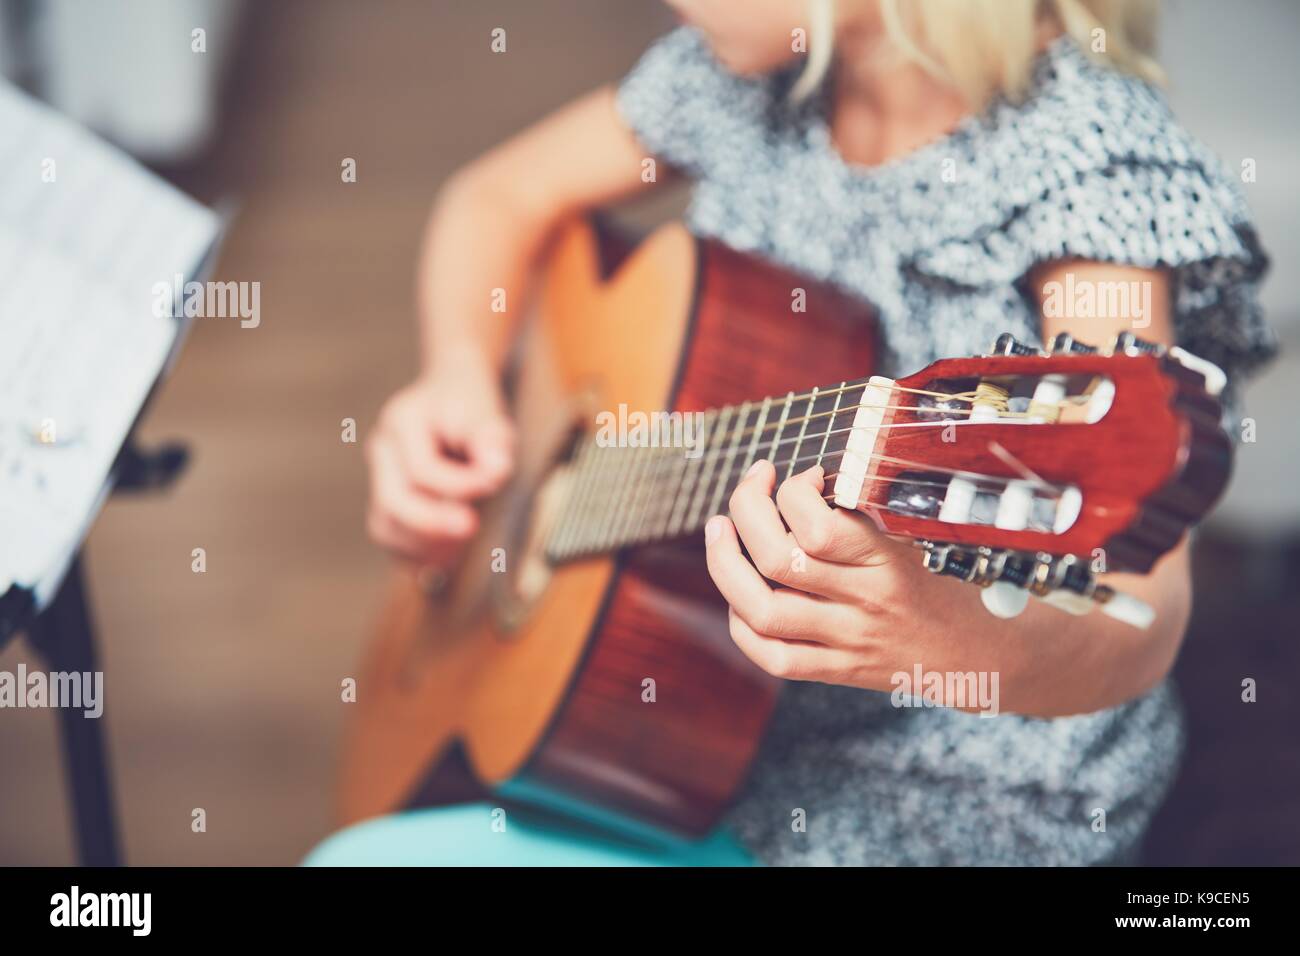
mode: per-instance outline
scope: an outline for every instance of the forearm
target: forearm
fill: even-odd
[[[1106,582],[1151,604],[1157,613],[1150,629],[1143,631],[1095,612],[1079,618],[1034,601],[1021,617],[1011,620],[1008,632],[1002,639],[1007,659],[1014,662],[1000,681],[1002,710],[1032,716],[1050,717],[1093,712],[1122,704],[1150,690],[1166,676],[1178,652],[1190,614],[1190,564],[1186,542],[1164,558],[1148,576],[1114,575]]]
[[[422,321],[422,361],[426,370],[447,362],[486,362],[499,370],[526,310],[532,269],[556,225],[569,216],[646,191],[670,177],[643,177],[644,151],[616,113],[614,89],[606,87],[587,94],[471,163],[444,185],[428,225],[421,259],[419,290]]]
[[[494,370],[499,370],[507,354],[526,303],[530,264],[536,259],[552,225],[552,218],[528,209],[508,193],[493,188],[491,176],[470,168],[451,179],[441,192],[428,224],[419,273],[422,369],[429,372],[441,363],[484,362]]]

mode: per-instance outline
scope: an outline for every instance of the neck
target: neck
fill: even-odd
[[[957,91],[908,58],[879,29],[848,29],[837,45],[833,88],[831,124],[836,146],[848,162],[864,165],[877,165],[914,150],[946,134],[969,113],[969,107]]]
[[[700,436],[691,448],[646,443],[637,447],[602,447],[593,435],[576,452],[570,467],[568,500],[548,538],[547,553],[555,561],[613,551],[626,546],[674,539],[698,532],[710,517],[724,510],[731,493],[753,463],[763,458],[773,462],[780,480],[819,464],[829,472],[837,470],[866,379],[706,411]]]

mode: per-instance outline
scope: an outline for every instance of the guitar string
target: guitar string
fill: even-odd
[[[733,447],[745,438],[763,434],[767,430],[829,417],[834,421],[840,415],[855,414],[859,408],[912,411],[918,413],[935,413],[969,415],[974,413],[974,409],[944,409],[913,406],[864,404],[860,403],[851,407],[807,415],[740,431],[733,436]],[[884,429],[972,424],[1001,424],[1008,420],[1027,421],[1035,417],[1029,412],[1000,411],[996,419],[986,422],[891,423],[874,426],[853,426]],[[973,401],[974,393],[943,393],[894,385],[895,390],[965,401]],[[834,395],[855,388],[868,386],[850,385],[839,388],[815,393],[816,398]],[[723,411],[734,411],[740,406],[727,406],[722,409],[708,409],[699,414],[717,416]],[[732,453],[730,448],[720,447],[711,459],[703,459],[710,462]],[[793,441],[803,441],[803,434],[774,442],[771,448]],[[621,446],[636,449],[671,447],[658,445]],[[1070,399],[1084,396],[1065,396],[1060,402],[1065,405]],[[813,398],[815,394],[809,391],[804,397]],[[793,400],[786,398],[787,408]],[[828,431],[825,435],[841,433]],[[672,461],[664,463],[671,467]],[[665,469],[660,468],[656,471],[660,473]]]
[[[660,460],[653,463],[648,472],[639,476],[638,481],[655,481],[666,474],[670,476],[689,469],[683,462],[693,463],[697,468],[713,464],[729,456],[734,457],[735,449],[721,447],[696,458],[674,455],[660,456]],[[969,427],[983,425],[1011,424],[996,420],[985,422],[966,421],[913,422],[876,425],[851,425],[812,436],[818,438],[844,434],[859,430],[880,430],[959,427]],[[674,452],[679,450],[671,446],[646,446],[625,446],[623,450],[632,452],[643,451]],[[776,456],[768,458],[777,468],[815,459],[815,455],[786,460]],[[769,451],[780,445],[807,440],[807,436],[794,436],[776,440],[769,447]],[[604,474],[608,475],[617,465],[608,463],[594,465],[597,470],[604,468]],[[620,462],[626,463],[631,455],[619,456]],[[837,414],[851,414],[855,409],[847,409]],[[970,474],[960,470],[951,470],[953,474]],[[917,467],[928,468],[932,466],[917,463]]]
[[[777,467],[785,465],[792,469],[796,463],[814,458],[827,459],[844,453],[835,452],[783,461],[772,453],[778,446],[792,441],[800,443],[805,439],[806,421],[830,417],[829,426],[833,426],[840,415],[855,414],[858,409],[864,407],[913,411],[919,413],[973,414],[973,409],[947,409],[889,405],[858,405],[840,410],[836,400],[836,408],[829,412],[815,413],[746,429],[742,426],[751,403],[740,407],[742,427],[733,434],[730,447],[722,446],[702,457],[699,464],[712,466],[725,457],[733,459],[744,437],[751,437],[751,451],[757,447],[758,436],[771,429],[783,430],[787,425],[804,423],[798,436],[784,439],[777,438],[768,449]],[[674,459],[655,461],[652,454],[649,460],[639,462],[627,461],[628,456],[618,456],[622,461],[611,464],[624,464],[623,471],[631,470],[635,478],[636,503],[640,512],[627,523],[634,525],[638,535],[650,516],[646,510],[640,508],[641,488],[648,488],[652,493],[653,487],[666,473],[671,478],[676,476],[678,485],[684,482],[689,469]],[[997,418],[990,422],[954,421],[890,423],[874,426],[878,429],[941,427],[977,424],[1010,424],[1010,420],[1029,419],[1029,413],[1018,413],[999,410]],[[890,390],[931,396],[947,400],[974,402],[977,392],[947,393],[901,386],[895,383],[889,386]],[[593,469],[595,474],[584,476],[594,490],[606,490],[600,487],[609,483],[605,480],[610,476],[612,465],[602,462]],[[840,394],[858,388],[867,389],[869,383],[842,384],[839,388],[805,393],[800,397],[806,397],[815,402],[817,398]],[[853,425],[840,430],[831,427],[821,436],[823,443],[833,434],[842,434],[856,429],[874,427]],[[728,417],[737,409],[737,405],[721,409],[704,411],[705,416],[712,414],[715,418]],[[734,469],[728,467],[717,476],[719,491],[733,478]],[[1011,479],[985,475],[977,476],[978,480],[1006,483]],[[568,508],[561,525],[569,525],[574,515]],[[797,397],[792,394],[787,396],[785,403],[786,411]],[[662,446],[639,446],[646,450],[659,450]],[[952,474],[970,474],[949,469]],[[602,505],[619,503],[602,500]],[[713,483],[712,467],[710,467],[710,484]],[[656,522],[664,515],[654,514]],[[916,467],[930,467],[917,462]],[[670,526],[672,517],[671,512],[667,517]],[[770,399],[763,404],[770,407]]]
[[[800,417],[788,418],[782,423],[776,422],[742,431],[735,438],[741,439],[773,429],[844,414],[854,414],[861,408],[908,411],[919,413],[938,413],[964,415],[974,414],[974,409],[948,409],[907,405],[871,404],[860,403],[841,409],[809,414]],[[1033,417],[1030,412],[1001,411],[998,418],[1025,419]],[[736,410],[741,406],[725,406],[721,409],[713,408],[693,413],[716,418],[723,410]],[[921,394],[934,395],[960,401],[974,401],[961,394],[943,395],[931,392],[923,392]],[[816,394],[816,399],[832,396],[848,389],[836,389]],[[1062,403],[1081,396],[1066,396],[1061,399]],[[690,412],[676,411],[662,414],[694,414]],[[792,404],[794,400],[790,399],[785,404]],[[911,389],[899,389],[905,391],[918,391]],[[811,393],[806,398],[815,398]]]
[[[975,480],[977,483],[1007,486],[1016,479],[954,469],[950,469],[877,453],[868,453],[865,457],[847,448],[822,455],[822,460],[840,458],[848,454],[906,467],[913,467],[938,471]],[[877,476],[867,479],[872,482],[892,482],[946,488],[946,483],[918,480],[914,481],[896,476]],[[598,550],[619,546],[616,535],[613,539],[601,541]],[[674,533],[679,533],[687,527],[698,526],[699,516],[688,522],[684,521]],[[583,548],[580,542],[572,546],[573,553],[586,553],[591,548]],[[734,468],[724,476],[719,477],[720,483],[724,478],[728,483],[735,472]],[[1051,500],[1060,500],[1061,489],[1049,485],[1056,494]],[[819,456],[811,455],[793,461],[814,460]],[[825,481],[838,476],[839,472],[832,472],[825,476]],[[877,510],[892,510],[880,505],[866,505]],[[638,540],[635,536],[621,542],[625,544]],[[660,529],[660,535],[668,533],[670,526]],[[830,500],[835,496],[822,494],[823,499]]]
[[[609,525],[621,512],[626,517],[627,504],[616,495],[612,496],[608,493],[609,478],[615,475],[622,476],[630,468],[634,467],[628,456],[619,456],[623,467],[612,472],[608,467],[590,483],[600,499],[599,514],[596,524],[597,529],[604,528],[606,537],[613,539],[620,537]],[[925,469],[971,478],[984,483],[1001,484],[1004,488],[1014,479],[947,468],[871,452],[866,458],[875,458],[888,463],[895,463],[905,467]],[[679,484],[685,480],[685,469],[676,458],[669,463],[654,463],[660,466],[649,475],[641,475],[638,485],[646,480],[657,481],[667,470],[673,475],[679,474]],[[708,484],[717,486],[720,490],[730,483],[737,469],[729,468],[715,475],[710,467],[708,477]],[[977,423],[963,422],[935,422],[933,423],[898,423],[895,427],[901,427],[905,424],[911,427],[945,427],[949,425],[968,425]],[[724,449],[700,460],[700,465],[713,465],[730,453]],[[814,459],[819,456],[814,455],[785,461],[773,461],[778,466],[787,466],[791,468],[797,463]],[[829,429],[827,435],[851,432],[856,429],[872,427],[856,425],[841,429]],[[837,457],[848,453],[848,449],[821,455],[822,459]],[[647,515],[642,514],[637,516],[637,526],[641,527],[646,523]],[[698,519],[697,514],[699,501],[696,508],[690,509],[693,516],[688,523],[696,523]],[[580,516],[589,526],[593,515],[589,512]],[[774,443],[781,444],[798,439],[787,439]],[[671,514],[668,517],[668,527],[672,525]],[[698,493],[692,495],[692,500],[700,498]],[[656,528],[661,515],[656,514]],[[1060,490],[1053,488],[1059,498]],[[683,513],[682,520],[686,519],[687,515]],[[565,517],[572,518],[571,513]],[[701,490],[697,485],[697,492]]]

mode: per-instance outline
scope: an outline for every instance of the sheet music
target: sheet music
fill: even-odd
[[[179,336],[179,320],[155,313],[156,285],[183,274],[188,281],[213,244],[219,228],[218,217],[81,128],[19,92],[0,83],[0,269],[0,595],[13,583],[35,589],[39,605],[49,599],[100,505],[111,465]]]

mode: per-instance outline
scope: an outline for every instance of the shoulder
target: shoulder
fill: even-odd
[[[730,72],[716,59],[701,32],[691,27],[681,27],[654,42],[619,85],[616,101],[619,114],[648,151],[691,174],[702,174],[728,155],[734,155],[762,137],[762,130],[776,98],[780,77],[741,77]]]
[[[1173,315],[1183,344],[1233,372],[1245,371],[1267,358],[1274,348],[1257,302],[1257,286],[1268,266],[1240,186],[1215,155],[1178,122],[1159,88],[1097,62],[1069,41],[1058,41],[1037,65],[1030,94],[1022,103],[999,102],[965,132],[959,161],[968,164],[970,188],[951,190],[937,230],[939,240],[917,254],[917,271],[967,286],[1018,285],[1040,264],[1069,258],[1170,271],[1174,291]]]
[[[1053,217],[1067,214],[1097,241],[1099,257],[1145,266],[1177,266],[1208,255],[1231,255],[1260,268],[1247,206],[1239,189],[1218,158],[1176,119],[1162,92],[1150,83],[1097,62],[1069,41],[1059,41],[1039,63],[1032,97],[1023,105],[1000,104],[995,120],[1000,149],[1013,176],[1003,181],[1005,195],[1028,210],[1039,212],[1049,227],[1058,226]]]

